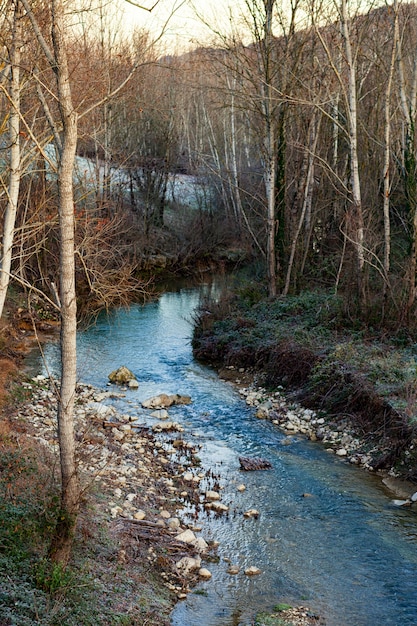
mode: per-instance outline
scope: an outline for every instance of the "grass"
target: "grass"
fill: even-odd
[[[396,336],[388,336],[363,327],[358,329],[357,322],[344,318],[342,302],[338,297],[328,293],[310,292],[271,301],[254,297],[253,292],[257,286],[239,288],[232,296],[226,295],[215,304],[204,302],[204,311],[210,311],[209,315],[200,315],[193,343],[196,354],[204,360],[207,353],[207,360],[243,365],[251,366],[266,365],[263,361],[265,352],[285,345],[316,355],[320,361],[315,372],[316,377],[320,377],[326,368],[331,370],[343,365],[366,379],[380,396],[389,400],[394,407],[411,411],[410,399],[414,398],[417,388],[417,345],[410,340],[407,345],[399,346]]]
[[[71,564],[65,569],[51,563],[47,557],[50,537],[55,525],[59,507],[59,486],[54,472],[55,460],[41,447],[29,442],[24,433],[17,433],[11,426],[8,432],[4,427],[0,439],[0,624],[6,626],[109,626],[151,624],[157,626],[166,625],[171,603],[169,593],[148,569],[146,556],[126,564],[119,559],[121,539],[110,530],[108,522],[95,506],[95,497],[99,500],[100,494],[90,494],[88,507],[84,506],[79,521]]]
[[[286,620],[278,615],[265,613],[261,613],[256,616],[255,622],[255,626],[292,626],[292,622]]]

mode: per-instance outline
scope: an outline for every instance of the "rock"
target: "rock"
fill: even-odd
[[[241,484],[237,486],[237,491],[242,492],[244,492],[246,490],[246,486],[243,484]]]
[[[193,545],[196,543],[197,539],[196,535],[190,530],[188,529],[183,532],[179,534],[175,537],[176,540],[185,543]]]
[[[394,505],[399,507],[402,506],[408,507],[411,506],[412,502],[412,501],[408,499],[406,500],[398,500],[394,499],[396,500],[392,500],[392,502]]]
[[[208,504],[212,505],[211,506],[211,509],[219,513],[227,512],[229,509],[229,507],[224,504],[220,502],[213,502]]]
[[[121,431],[120,430],[116,428],[112,428],[112,433],[114,437],[117,441],[122,441],[125,435],[125,432]]]
[[[227,568],[227,573],[231,575],[236,575],[238,574],[240,570],[239,566],[234,565],[230,565],[228,569]]]
[[[155,432],[159,432],[166,431],[164,432],[173,431],[181,432],[184,430],[178,423],[169,421],[168,422],[164,422],[155,424],[153,425],[152,430]]]
[[[243,516],[246,518],[258,518],[259,515],[259,511],[253,508],[251,508],[243,513]]]
[[[165,408],[169,407],[173,405],[186,404],[190,404],[191,400],[190,396],[185,396],[178,394],[174,394],[170,395],[166,394],[160,394],[160,395],[152,397],[142,402],[142,408]]]
[[[136,379],[132,379],[128,381],[128,387],[131,389],[137,389],[139,386],[139,384],[137,380]]]
[[[160,511],[160,515],[163,519],[167,519],[167,520],[171,518],[171,514],[167,511],[166,510],[162,510]]]
[[[151,417],[152,417],[163,420],[168,419],[169,415],[167,410],[166,412],[166,409],[160,409],[151,413]]]
[[[201,537],[198,537],[193,545],[196,548],[197,552],[201,553],[207,551],[209,546],[208,545],[206,541]]]
[[[177,570],[181,571],[183,575],[186,575],[192,571],[201,567],[201,557],[192,558],[194,557],[187,557],[187,556],[182,558],[177,562],[175,566]]]
[[[136,380],[136,376],[125,366],[122,366],[110,373],[108,377],[111,382],[117,384],[128,384],[132,380]]]
[[[201,568],[198,573],[200,577],[201,578],[205,580],[209,580],[212,576],[211,572],[207,569],[205,568]]]
[[[262,406],[259,406],[255,414],[255,416],[259,419],[267,419],[269,416],[269,412],[268,408],[264,405],[260,405]]]
[[[133,518],[140,521],[146,518],[146,513],[142,510],[138,510],[133,516]]]
[[[206,500],[211,501],[216,501],[221,499],[221,497],[219,493],[215,491],[207,491],[205,494],[205,496]]]
[[[345,448],[341,448],[336,450],[336,455],[342,457],[348,456],[347,455],[347,450]]]
[[[168,527],[174,530],[180,528],[180,521],[179,519],[174,517],[167,520],[167,523]]]
[[[258,568],[254,566],[249,566],[251,567],[246,568],[244,573],[248,576],[253,576],[261,574],[261,570]]]
[[[110,508],[110,512],[112,517],[114,518],[116,517],[123,512],[123,509],[119,506],[114,507]]]
[[[413,498],[417,494],[410,495],[412,487],[411,483],[404,480],[389,476],[387,476],[382,479],[382,483],[391,491],[395,494],[396,497],[402,499],[410,499],[414,502]]]
[[[93,412],[101,417],[109,417],[115,414],[114,408],[101,403],[102,402],[90,402],[86,404],[86,408],[89,412]]]

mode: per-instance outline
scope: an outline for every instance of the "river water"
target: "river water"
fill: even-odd
[[[256,612],[270,610],[279,602],[306,605],[324,617],[328,626],[417,626],[417,518],[415,512],[394,507],[379,480],[327,453],[321,446],[295,436],[288,446],[288,438],[269,422],[257,419],[233,386],[220,380],[214,372],[193,360],[191,347],[192,313],[199,302],[201,289],[184,289],[162,295],[158,301],[124,310],[118,310],[78,336],[78,375],[80,380],[104,388],[109,372],[124,364],[135,373],[140,383],[139,389],[127,392],[126,398],[117,401],[119,410],[138,415],[139,421],[146,421],[139,402],[160,392],[188,394],[193,398],[192,405],[170,408],[170,417],[185,426],[185,435],[201,445],[200,457],[204,468],[210,467],[221,475],[222,501],[230,505],[230,514],[225,518],[203,513],[197,523],[203,526],[202,537],[220,541],[218,563],[207,563],[213,578],[177,605],[172,614],[172,626],[240,626],[252,624]],[[272,471],[240,472],[239,455],[266,457],[273,465]],[[58,349],[54,343],[45,346],[45,358],[48,370],[57,373]],[[260,576],[247,578],[242,570],[252,564],[263,570]],[[243,511],[253,507],[260,511],[259,519],[243,519]],[[241,573],[236,576],[227,575],[228,561],[241,567]],[[236,486],[243,482],[247,487],[243,493],[237,492]]]

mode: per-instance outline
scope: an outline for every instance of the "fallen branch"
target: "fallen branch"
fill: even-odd
[[[271,469],[272,467],[271,463],[265,459],[259,458],[239,457],[240,466],[242,470],[246,471],[250,471]]]

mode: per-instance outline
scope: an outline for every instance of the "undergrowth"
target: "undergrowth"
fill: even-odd
[[[17,437],[13,427],[0,438],[0,626],[103,626],[166,625],[170,604],[168,591],[144,569],[145,556],[136,563],[126,565],[118,559],[120,539],[110,531],[108,522],[94,505],[95,494],[91,494],[88,509],[85,505],[79,520],[71,563],[67,568],[51,563],[47,557],[50,538],[56,523],[60,503],[58,482],[53,470],[56,461],[42,447],[28,441],[21,433]]]

